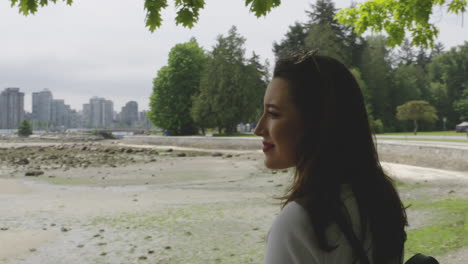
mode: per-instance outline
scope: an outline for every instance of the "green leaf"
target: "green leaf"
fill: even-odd
[[[384,28],[388,35],[388,41],[390,46],[400,45],[406,36],[409,32],[413,39],[411,44],[424,47],[432,47],[439,32],[437,28],[430,20],[434,6],[438,5],[443,6],[446,0],[436,0],[432,1],[426,0],[413,0],[409,1],[389,0],[370,0],[365,2],[357,4],[354,8],[344,9],[337,13],[336,18],[341,24],[349,25],[354,27],[357,34],[362,34],[367,31],[381,32]],[[452,0],[448,5],[448,12],[458,14],[464,12],[468,4],[468,0]]]
[[[21,14],[26,15],[33,14],[37,12],[39,6],[43,7],[49,5],[50,1],[51,2],[55,4],[58,1],[56,0],[10,0],[11,2],[11,7],[15,7],[17,5]],[[63,0],[61,1],[65,2],[69,5],[73,4],[73,0]]]
[[[161,10],[167,7],[167,0],[145,0],[145,4],[144,7],[147,12],[145,22],[146,20],[146,25],[152,33],[157,28],[161,26],[162,20],[161,14]]]
[[[19,0],[10,0],[11,2],[11,7],[14,7]]]
[[[198,22],[200,10],[205,7],[205,0],[174,0],[177,11],[177,15],[175,20],[177,25],[182,25],[191,28]],[[161,11],[168,6],[167,0],[144,0],[144,8],[146,12],[145,20],[145,24],[151,32],[153,32],[162,25]],[[49,5],[51,2],[56,4],[57,0],[9,0],[11,3],[11,7],[17,6],[21,14],[27,15],[36,13],[39,5],[42,7]],[[264,16],[274,8],[281,4],[281,0],[246,0],[246,5],[257,17]],[[73,0],[61,0],[68,5],[72,5]]]
[[[255,14],[255,16],[259,17],[264,16],[268,13],[274,8],[280,5],[281,4],[281,0],[246,0],[245,2],[245,6],[249,7],[249,10]]]
[[[176,24],[178,25],[180,24],[186,27],[192,28],[197,21],[198,23],[199,15],[199,10],[203,8],[205,4],[205,0],[176,0],[176,7],[179,8],[177,12],[176,20]]]
[[[453,1],[448,4],[448,8],[449,12],[451,12],[457,14],[464,13],[466,10],[466,6],[468,5],[468,1],[466,0],[451,0]]]

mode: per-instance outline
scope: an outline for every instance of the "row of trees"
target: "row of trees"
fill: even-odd
[[[399,121],[397,117],[397,107],[409,101],[422,100],[431,104],[437,111],[440,119],[430,118],[438,122],[428,122],[421,124],[421,129],[442,129],[445,119],[447,127],[453,127],[457,123],[468,118],[468,42],[461,46],[445,51],[443,46],[439,42],[430,51],[423,48],[415,49],[406,39],[398,50],[389,48],[387,38],[381,35],[373,35],[365,38],[357,36],[350,26],[340,24],[334,19],[338,11],[335,7],[332,0],[318,0],[307,13],[309,17],[308,21],[291,25],[283,40],[273,45],[273,51],[277,57],[299,48],[320,49],[320,54],[331,56],[341,61],[351,68],[363,91],[374,130],[378,132],[391,131],[408,131],[413,123]]]
[[[412,113],[410,118],[406,118],[404,112],[409,113],[404,106],[417,106],[417,113],[422,109],[429,109],[430,113],[422,113],[417,119],[428,121],[418,125],[423,130],[430,130],[454,127],[458,122],[468,119],[468,43],[445,51],[440,43],[429,49],[411,47],[409,40],[405,40],[399,49],[389,48],[387,38],[381,35],[374,35],[363,38],[355,34],[351,26],[341,25],[334,19],[338,11],[331,0],[318,0],[307,13],[309,20],[291,25],[283,40],[273,44],[273,50],[277,58],[300,49],[319,49],[321,54],[334,57],[346,64],[354,74],[362,89],[374,131],[378,132],[395,131],[407,131],[411,129],[416,116]],[[186,43],[176,45],[170,52],[167,66],[162,67],[154,81],[153,93],[151,97],[149,118],[157,126],[165,129],[172,135],[196,134],[200,130],[204,133],[206,128],[217,128],[219,132],[232,133],[239,122],[255,122],[258,115],[261,110],[263,93],[269,79],[268,63],[261,64],[257,54],[246,59],[244,46],[245,40],[233,26],[226,36],[219,36],[215,45],[210,52],[204,51],[194,39]],[[408,119],[413,121],[402,121]]]
[[[244,46],[245,39],[239,35],[236,28],[232,27],[226,36],[219,35],[216,43],[211,51],[205,52],[193,38],[187,43],[177,45],[170,50],[167,66],[161,68],[153,82],[153,93],[150,99],[150,110],[147,116],[155,125],[164,129],[171,135],[178,135],[197,134],[200,129],[203,134],[207,128],[217,128],[219,133],[234,133],[238,122],[254,122],[262,109],[262,98],[269,78],[268,73],[268,62],[262,64],[258,55],[254,53],[250,58],[246,58]]]

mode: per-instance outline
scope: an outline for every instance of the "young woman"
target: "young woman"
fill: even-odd
[[[304,52],[297,55],[281,59],[276,64],[273,78],[266,91],[264,99],[264,111],[255,130],[255,134],[263,137],[263,147],[266,168],[281,169],[293,167],[295,171],[290,189],[283,198],[283,209],[275,220],[268,234],[265,264],[343,264],[348,263],[371,264],[389,264],[402,263],[404,245],[406,234],[404,228],[407,224],[405,210],[391,180],[382,169],[375,148],[361,91],[354,77],[344,65],[336,60],[325,56],[318,56],[311,52]]]

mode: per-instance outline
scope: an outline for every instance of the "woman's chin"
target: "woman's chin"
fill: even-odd
[[[277,161],[266,158],[265,157],[264,163],[265,167],[269,169],[276,170],[286,169],[290,168],[294,166],[294,164],[287,163],[285,162]]]

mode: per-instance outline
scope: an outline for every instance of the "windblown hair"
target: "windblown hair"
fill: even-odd
[[[337,224],[351,246],[355,256],[353,263],[367,264],[372,262],[377,264],[394,263],[402,260],[403,249],[406,236],[404,228],[407,224],[405,209],[391,180],[382,169],[375,147],[361,90],[352,73],[341,63],[332,57],[310,55],[292,56],[280,59],[276,63],[273,78],[281,78],[287,81],[289,94],[301,114],[304,128],[304,133],[297,146],[297,164],[293,182],[288,192],[283,198],[283,206],[292,201],[296,201],[304,207],[310,216],[320,248],[326,251],[331,251],[339,247],[328,243],[325,230],[332,224]],[[361,234],[356,234],[352,227],[351,220],[343,205],[340,195],[340,189],[343,184],[350,185],[359,209]],[[369,257],[363,241],[367,234],[370,234],[373,255]]]

